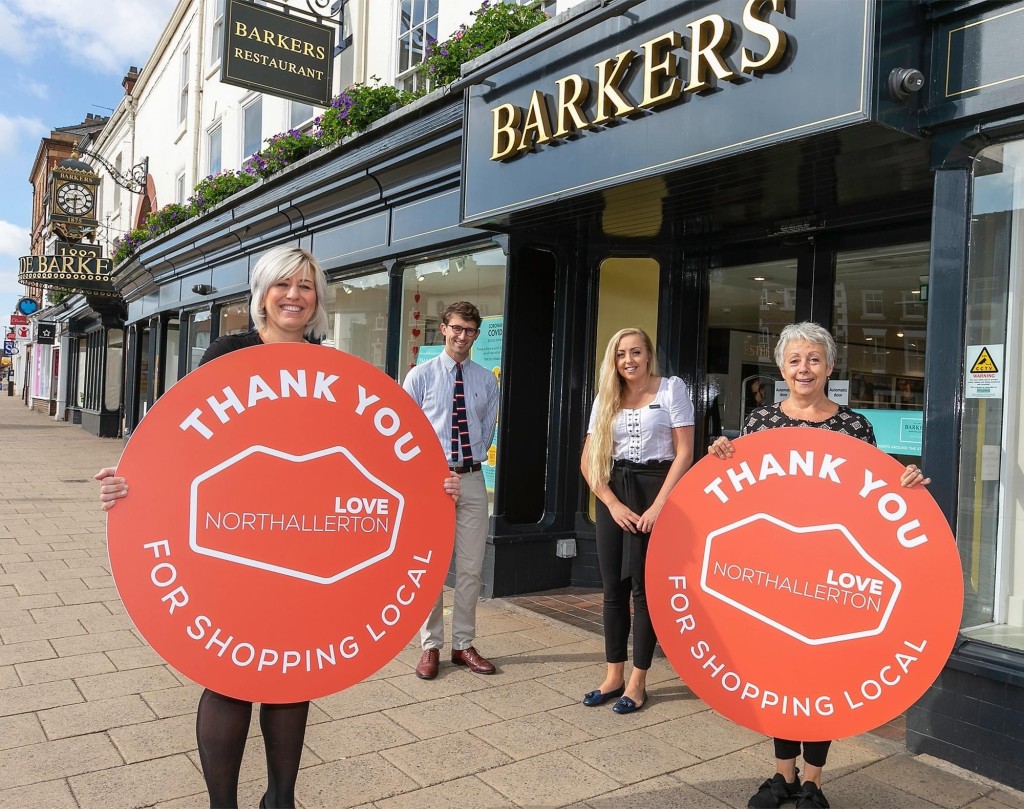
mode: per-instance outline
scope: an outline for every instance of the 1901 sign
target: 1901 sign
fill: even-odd
[[[268,8],[257,6],[248,0],[227,0],[221,77],[222,82],[306,103],[327,107],[331,99],[334,38],[333,28]]]

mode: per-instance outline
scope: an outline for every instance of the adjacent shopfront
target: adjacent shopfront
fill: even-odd
[[[770,352],[783,325],[810,318],[830,328],[840,347],[831,393],[871,418],[883,450],[927,469],[933,494],[957,533],[967,596],[961,638],[942,677],[907,717],[907,745],[1024,788],[1024,550],[1018,554],[1021,410],[1013,394],[1022,375],[1019,290],[1024,156],[1024,79],[1012,56],[1024,30],[1024,3],[735,0],[683,3],[666,0],[593,0],[471,65],[458,93],[434,93],[336,152],[314,156],[150,246],[119,271],[117,287],[128,302],[126,424],[130,431],[161,392],[190,370],[217,335],[248,329],[247,276],[261,253],[279,243],[297,243],[314,251],[330,275],[328,345],[360,356],[397,378],[439,350],[437,316],[452,300],[471,299],[485,316],[476,358],[494,372],[502,385],[499,424],[487,463],[493,502],[484,589],[497,596],[599,582],[589,504],[578,466],[599,358],[611,333],[638,324],[655,334],[661,366],[684,379],[694,395],[699,448],[715,433],[736,434],[751,407],[784,395]]]

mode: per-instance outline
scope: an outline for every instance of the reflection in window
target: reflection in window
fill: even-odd
[[[198,367],[203,355],[211,342],[211,328],[212,322],[210,310],[206,309],[189,313],[187,323],[188,332],[187,355],[187,372],[191,371]]]
[[[905,463],[920,460],[923,414],[925,334],[925,307],[919,303],[923,278],[927,279],[929,262],[929,243],[912,243],[881,248],[837,253],[833,329],[838,351],[832,380],[849,382],[849,406],[864,413],[872,423],[878,446]],[[860,303],[859,308],[851,307],[850,301]]]
[[[396,84],[399,88],[412,92],[424,89],[424,81],[418,69],[419,65],[425,60],[426,43],[438,39],[438,0],[400,0],[400,26],[398,44],[399,66]]]
[[[104,402],[104,408],[109,411],[117,410],[121,403],[121,379],[124,351],[124,333],[122,329],[109,329],[107,333],[107,349],[105,375]]]
[[[244,333],[250,330],[248,299],[240,299],[222,304],[219,308],[219,323],[218,336]]]
[[[387,271],[380,270],[373,273],[330,283],[325,307],[328,315],[328,333],[324,343],[363,359],[384,371],[387,339],[387,315],[389,280]]]
[[[438,328],[442,314],[449,304],[464,300],[473,303],[480,311],[483,321],[480,335],[475,342],[470,358],[492,370],[500,384],[505,293],[506,259],[500,248],[487,248],[482,250],[425,261],[404,267],[403,281],[399,378],[403,379],[408,369],[439,355],[443,350],[444,337]],[[495,444],[489,452],[483,470],[492,510],[497,434],[501,424],[501,411],[495,433]]]
[[[168,320],[165,332],[165,350],[163,391],[167,390],[178,380],[179,360],[179,339],[180,323],[178,318],[172,318]]]
[[[723,434],[733,437],[738,436],[749,412],[755,407],[775,402],[775,381],[780,378],[773,354],[778,335],[783,327],[793,322],[796,296],[797,261],[793,259],[715,269],[710,274],[707,370],[706,415],[705,429],[709,436]]]
[[[85,337],[78,338],[76,374],[76,387],[75,406],[80,407],[85,407],[86,383],[88,370],[87,363],[87,341]]]

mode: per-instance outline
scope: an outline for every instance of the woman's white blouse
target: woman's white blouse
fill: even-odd
[[[612,428],[612,459],[643,463],[660,460],[672,460],[675,456],[671,430],[678,427],[694,425],[694,409],[687,387],[681,379],[674,377],[662,377],[657,393],[651,404],[637,409],[622,409],[614,420]],[[596,409],[592,407],[588,433],[593,432]]]

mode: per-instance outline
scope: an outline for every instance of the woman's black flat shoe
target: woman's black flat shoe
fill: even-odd
[[[648,696],[645,690],[643,700],[639,705],[632,699],[622,695],[613,707],[613,711],[619,714],[626,714],[638,711],[646,705]]]
[[[584,706],[593,707],[602,705],[609,700],[619,698],[624,694],[625,688],[625,683],[624,685],[608,693],[603,693],[599,690],[594,690],[585,694],[582,702]]]

